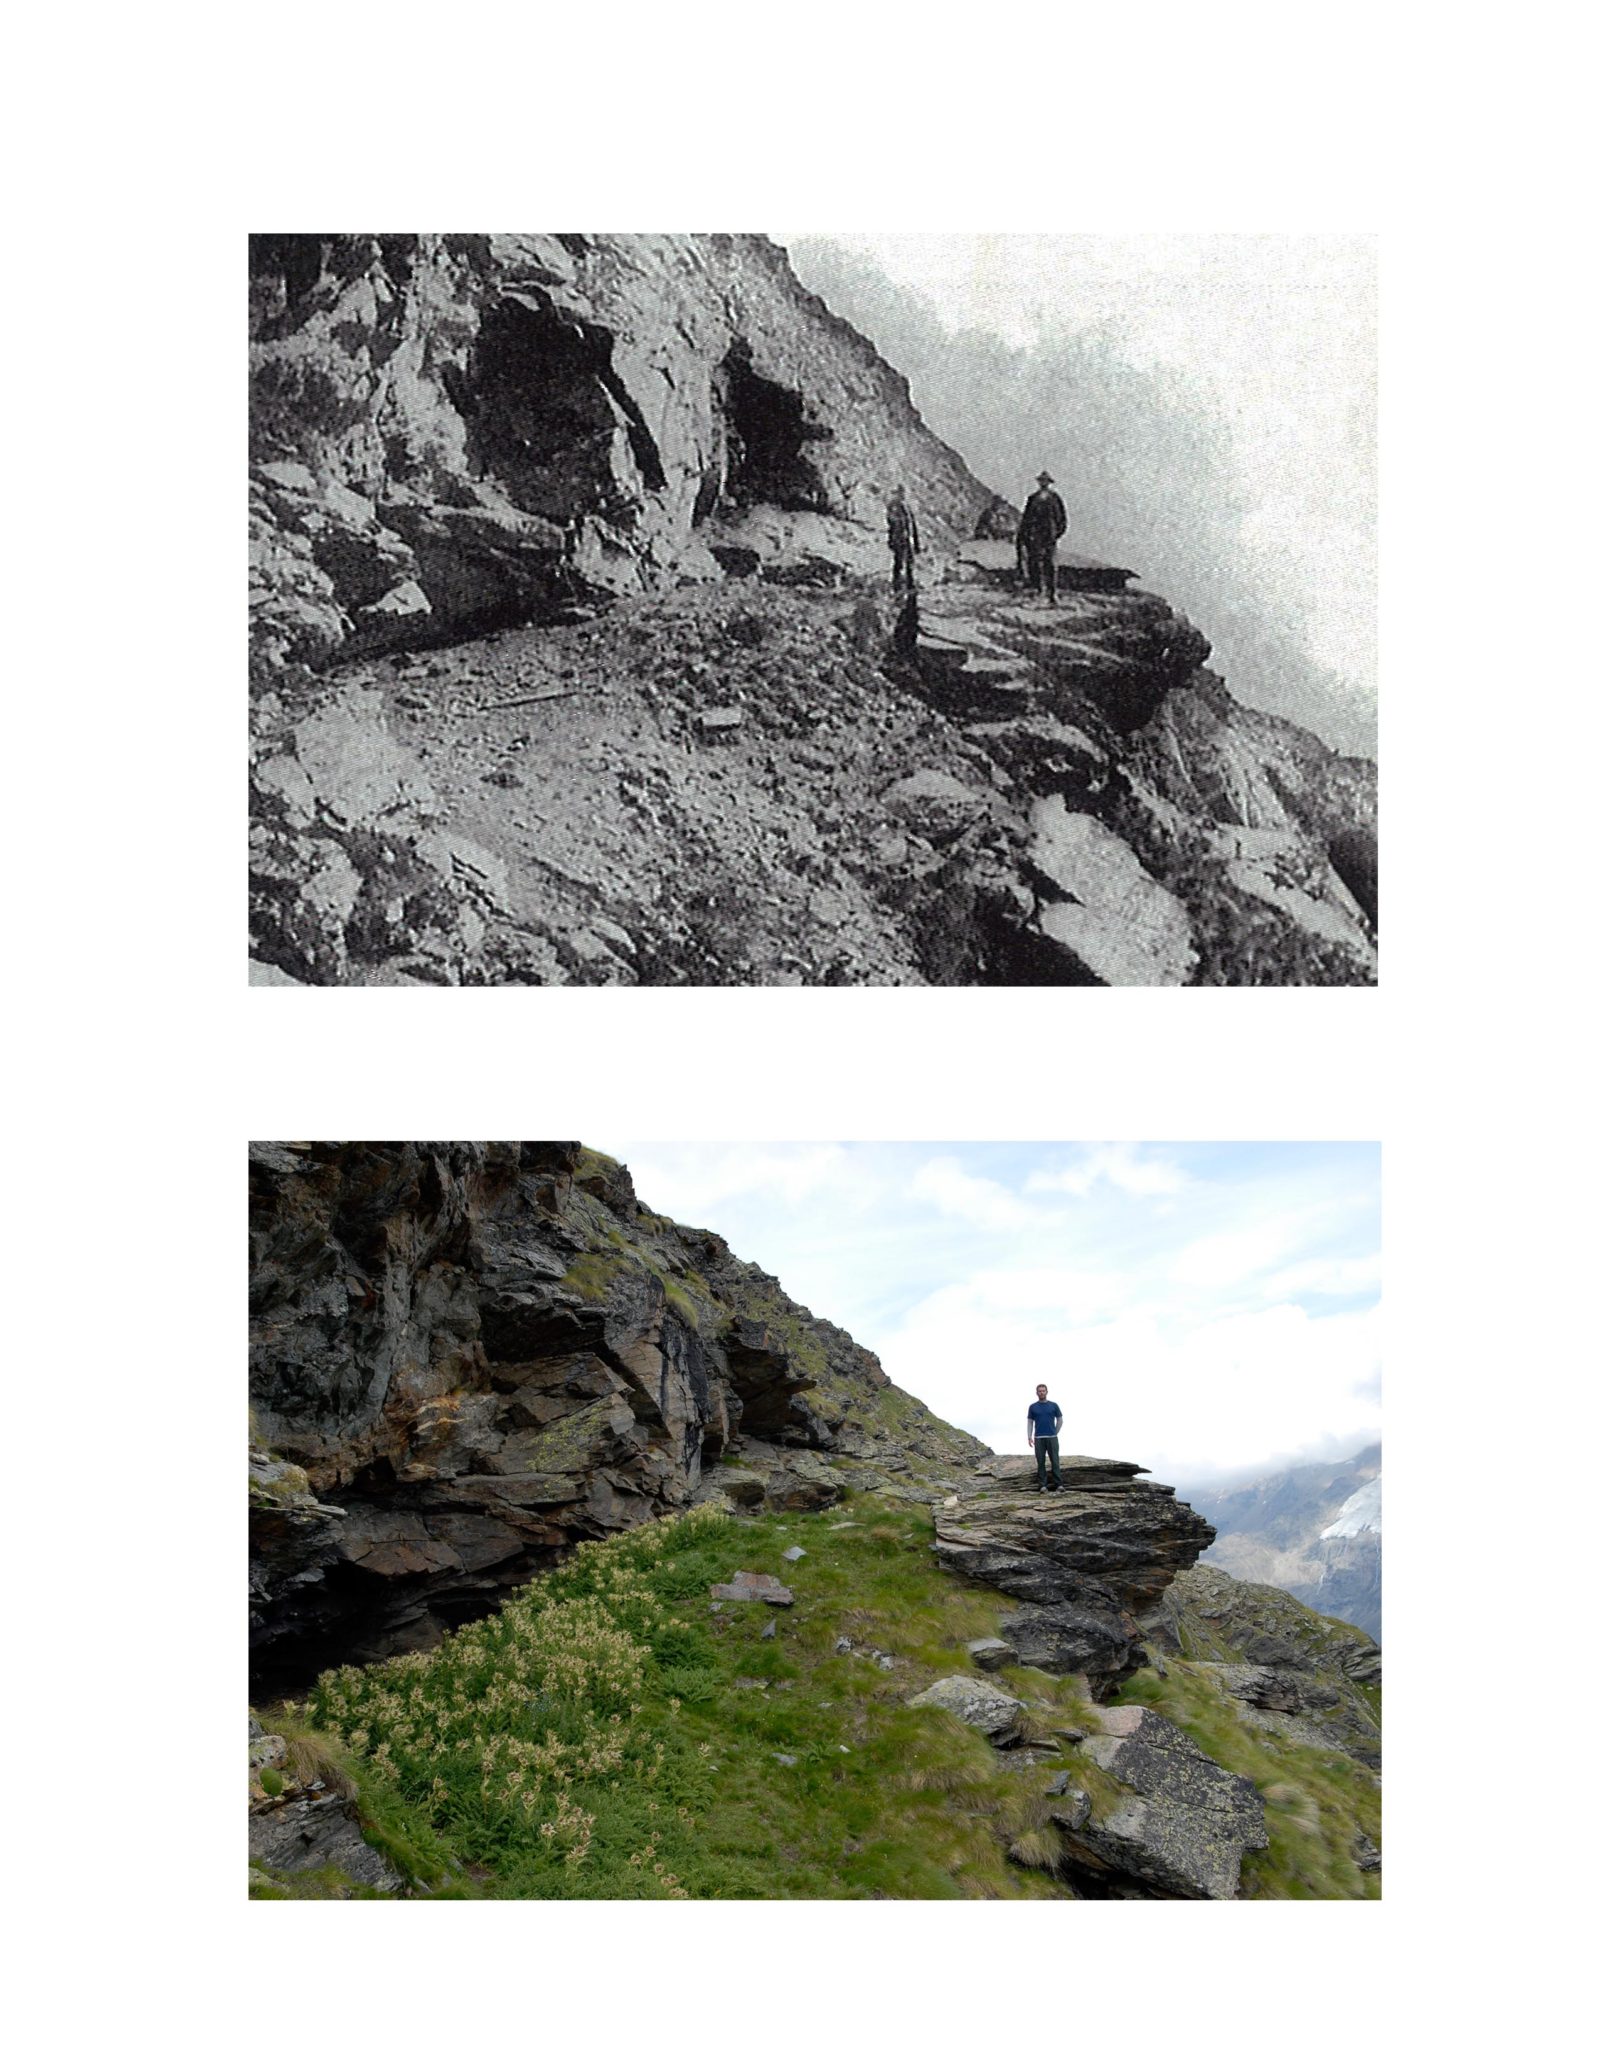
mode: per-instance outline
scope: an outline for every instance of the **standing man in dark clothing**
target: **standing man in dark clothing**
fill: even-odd
[[[1045,471],[1037,477],[1039,486],[1032,492],[1024,509],[1017,536],[1019,556],[1028,586],[1037,592],[1043,589],[1052,605],[1056,600],[1056,575],[1055,556],[1057,541],[1066,532],[1068,521],[1064,503],[1052,486],[1053,478]]]
[[[1059,1439],[1063,1411],[1049,1399],[1046,1384],[1039,1384],[1036,1389],[1036,1400],[1028,1409],[1027,1418],[1028,1436],[1034,1452],[1037,1466],[1039,1492],[1045,1492],[1047,1463],[1049,1474],[1048,1489],[1055,1492],[1060,1486]]]
[[[894,591],[914,589],[914,560],[921,547],[914,515],[907,502],[904,485],[897,485],[888,506],[887,515],[888,542],[894,559],[893,585]]]

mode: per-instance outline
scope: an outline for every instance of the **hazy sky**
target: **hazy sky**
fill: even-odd
[[[1128,362],[1151,370],[1172,369],[1228,434],[1248,499],[1236,574],[1242,592],[1266,597],[1315,662],[1371,692],[1376,686],[1376,245],[1371,236],[826,234],[827,244],[876,262],[897,284],[926,296],[947,328],[989,332],[1027,349],[1064,332],[1110,331]],[[806,236],[785,236],[802,273],[806,270]],[[1116,551],[1151,554],[1156,541],[1122,541]],[[959,426],[933,425],[960,446]],[[1070,478],[1070,455],[1048,462]],[[1017,500],[1026,484],[995,484]]]
[[[1062,1449],[1138,1459],[1165,1479],[1196,1487],[1267,1461],[1347,1457],[1379,1432],[1377,1146],[1309,1144],[606,1144],[630,1166],[640,1197],[661,1214],[719,1231],[738,1254],[777,1276],[791,1297],[844,1328],[881,1358],[889,1376],[949,1420],[1003,1451],[1022,1450],[1026,1404],[1042,1378],[1066,1412]]]

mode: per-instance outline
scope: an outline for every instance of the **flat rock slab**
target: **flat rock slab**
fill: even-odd
[[[967,1642],[967,1649],[975,1666],[990,1672],[1016,1664],[1018,1659],[1016,1649],[1000,1637],[986,1637]]]
[[[1058,545],[1056,559],[1058,581],[1087,588],[1118,588],[1137,575],[1137,571],[1104,562]],[[1017,552],[1014,540],[971,540],[958,548],[954,557],[958,567],[976,568],[992,575],[1013,574],[1017,566]]]
[[[1022,1701],[988,1683],[966,1676],[946,1677],[907,1701],[912,1707],[933,1707],[945,1710],[976,1728],[998,1745],[1009,1745],[1019,1737],[1019,1721],[1025,1708]]]
[[[774,1576],[750,1571],[736,1571],[731,1583],[712,1585],[709,1593],[714,1601],[733,1602],[757,1601],[781,1607],[791,1606],[795,1600],[792,1592]]]
[[[1073,953],[1093,976],[1107,986],[1172,986],[1185,984],[1198,961],[1185,908],[1179,900],[1148,875],[1130,847],[1091,815],[1068,812],[1062,799],[1053,796],[1036,800],[1031,814],[1032,836],[1027,858],[1032,868],[1067,897],[1046,906],[1038,923],[1043,934]]]
[[[1147,1469],[1131,1461],[1118,1461],[1087,1456],[1063,1455],[1060,1462],[1060,1477],[1065,1485],[1088,1487],[1124,1482],[1148,1473]],[[977,1477],[1000,1483],[1034,1484],[1037,1480],[1037,1466],[1033,1455],[997,1455],[981,1462],[974,1471]]]

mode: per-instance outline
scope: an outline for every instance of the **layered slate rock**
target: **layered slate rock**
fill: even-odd
[[[291,1783],[279,1797],[253,1799],[249,1814],[249,1855],[267,1871],[297,1872],[336,1869],[358,1887],[395,1894],[405,1889],[405,1880],[364,1837],[351,1803],[322,1783],[301,1786]]]
[[[1370,983],[1376,972],[1376,771],[1369,761],[1335,754],[1304,728],[1243,706],[1209,668],[1206,638],[1160,597],[1124,586],[1131,571],[1064,558],[1056,607],[1023,592],[1005,544],[978,540],[957,551],[943,580],[927,588],[906,630],[906,650],[931,698],[1029,794],[1030,838],[1022,866],[1035,897],[1024,964],[1058,983],[1125,985],[1268,982],[1267,968],[1297,962],[1304,982]]]
[[[1242,1856],[1266,1847],[1269,1840],[1261,1798],[1254,1785],[1213,1763],[1180,1728],[1147,1707],[1125,1705],[1100,1712],[1101,1731],[1083,1742],[1083,1751],[1125,1790],[1112,1812],[1084,1817],[1076,1805],[1059,1819],[1069,1875],[1092,1895],[1227,1900],[1237,1897]]]
[[[1246,1582],[1205,1563],[1175,1578],[1160,1610],[1177,1625],[1187,1650],[1198,1658],[1230,1656],[1263,1668],[1342,1678],[1360,1687],[1381,1682],[1381,1650],[1364,1631],[1307,1607],[1289,1592],[1265,1584]]]
[[[362,1659],[429,1644],[574,1544],[709,1498],[782,1510],[826,1507],[851,1486],[901,1486],[917,1494],[968,1469],[984,1451],[891,1385],[870,1352],[788,1300],[777,1283],[708,1232],[683,1229],[641,1207],[624,1169],[571,1143],[278,1143],[254,1145],[251,1160],[251,1618],[257,1671],[292,1683],[331,1658]]]
[[[1031,1459],[998,1459],[984,1464],[955,1504],[935,1507],[936,1553],[941,1565],[1021,1600],[1024,1608],[1002,1619],[1002,1631],[1024,1664],[1057,1673],[1083,1672],[1100,1695],[1148,1659],[1137,1616],[1157,1603],[1179,1570],[1192,1566],[1214,1535],[1210,1526],[1163,1485],[1140,1480],[1144,1470],[1133,1463],[1069,1457],[1062,1461],[1062,1490],[1040,1494],[1031,1487],[1036,1469]]]

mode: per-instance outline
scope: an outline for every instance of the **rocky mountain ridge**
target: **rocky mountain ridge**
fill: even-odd
[[[1288,1591],[1316,1611],[1344,1620],[1381,1640],[1382,1552],[1381,1521],[1381,1446],[1371,1445],[1346,1462],[1309,1464],[1222,1487],[1195,1491],[1194,1498],[1217,1527],[1217,1539],[1203,1557],[1242,1581],[1264,1583]]]
[[[575,1144],[273,1144],[251,1148],[252,1599],[256,1662],[292,1674],[311,1664],[424,1646],[574,1545],[717,1493],[736,1506],[822,1508],[848,1487],[931,1487],[984,1451],[892,1385],[870,1353],[790,1300],[769,1276],[733,1256],[719,1236],[673,1224],[638,1204],[625,1169]]]
[[[1370,983],[1375,975],[1375,772],[1283,722],[1247,711],[1207,669],[1205,636],[1121,569],[1066,555],[1057,611],[1018,600],[1010,547],[970,537],[991,493],[920,421],[901,375],[795,279],[779,249],[757,237],[280,237],[252,243],[253,952],[259,983],[1044,983],[1049,984]],[[906,483],[925,536],[919,610],[888,597],[882,508],[894,483]]]
[[[896,1707],[942,1709],[991,1746],[996,1772],[1022,1778],[1011,1861],[1055,1874],[1080,1897],[1231,1899],[1271,1836],[1273,1806],[1223,1755],[1332,1779],[1377,1765],[1376,1649],[1359,1633],[1197,1563],[1215,1528],[1130,1461],[1067,1458],[1058,1493],[1037,1493],[1032,1460],[995,1456],[893,1385],[871,1354],[800,1306],[711,1232],[680,1227],[639,1203],[625,1168],[575,1143],[273,1143],[251,1147],[251,1649],[261,1695],[303,1689],[320,1667],[316,1719],[354,1730],[366,1662],[379,1720],[421,1697],[430,1659],[460,1705],[454,1660],[479,1662],[503,1623],[517,1659],[536,1631],[534,1603],[563,1604],[593,1558],[657,1562],[670,1599],[698,1612],[642,1627],[679,1664],[660,1688],[711,1703],[730,1645],[777,1660],[791,1613],[811,1645],[860,1664],[837,1674],[875,1691],[854,1732],[886,1730]],[[252,1727],[251,1851],[265,1897],[411,1889],[361,1822],[334,1743],[301,1737],[290,1712]],[[888,1548],[907,1571],[885,1622],[860,1607],[817,1627],[813,1574],[859,1590]],[[968,1672],[928,1681],[918,1661],[949,1662],[954,1618]],[[907,1624],[922,1599],[943,1605],[907,1658]],[[386,1738],[378,1773],[398,1789],[407,1774]],[[467,1698],[461,1729],[487,1734],[479,1698]]]

